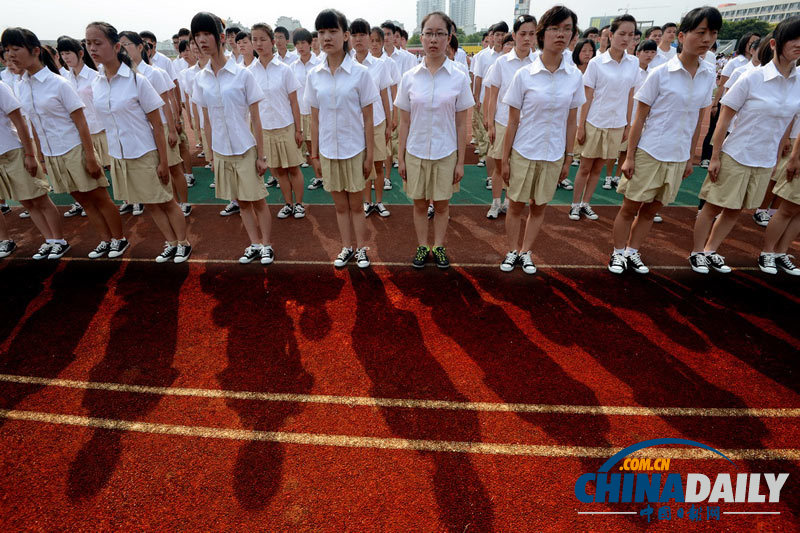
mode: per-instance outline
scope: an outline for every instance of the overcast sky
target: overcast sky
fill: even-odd
[[[181,26],[188,27],[192,16],[198,11],[208,10],[224,18],[229,17],[248,25],[262,21],[273,24],[280,15],[297,18],[306,27],[311,28],[317,13],[326,7],[334,7],[344,12],[348,19],[361,17],[376,25],[387,18],[403,22],[408,31],[412,31],[416,23],[416,0],[363,1],[349,0],[301,0],[293,2],[282,2],[258,0],[227,0],[212,2],[205,0],[168,0],[137,2],[114,0],[3,0],[1,27],[18,26],[29,28],[42,39],[54,39],[63,34],[82,38],[87,22],[98,20],[110,22],[119,30],[153,31],[161,41],[169,37]],[[701,3],[682,0],[603,1],[604,7],[596,7],[602,3],[595,0],[570,0],[563,3],[578,13],[580,27],[586,27],[590,16],[615,15],[620,8],[630,7],[630,13],[641,20],[655,20],[656,24],[678,20],[681,14]],[[480,29],[502,19],[509,21],[513,18],[514,0],[476,0],[476,26]],[[533,15],[539,17],[552,4],[533,0]]]

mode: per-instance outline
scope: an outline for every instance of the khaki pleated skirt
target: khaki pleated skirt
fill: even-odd
[[[408,197],[413,200],[425,200],[442,201],[451,199],[453,193],[460,190],[460,183],[453,183],[454,173],[457,162],[457,151],[439,160],[421,159],[407,152],[405,158],[407,179],[404,184],[405,191]]]
[[[114,196],[116,200],[132,203],[157,204],[168,202],[173,198],[172,188],[169,180],[165,185],[158,177],[157,170],[159,159],[157,150],[153,150],[136,159],[117,159],[112,157],[111,172]]]
[[[96,153],[101,158],[97,161],[104,167],[109,167],[111,163],[108,151],[107,137],[105,131],[100,132],[91,135],[92,139],[92,143]]]
[[[48,193],[50,188],[42,170],[37,164],[37,177],[32,177],[24,167],[24,148],[17,148],[0,155],[0,198],[9,199],[20,201],[34,199]]]
[[[256,165],[257,156],[255,146],[243,154],[231,156],[224,156],[214,152],[215,196],[221,199],[231,200],[258,201],[267,197],[268,193],[263,178],[257,174]]]
[[[595,159],[617,159],[622,144],[622,140],[624,133],[624,127],[620,128],[598,128],[586,121],[585,128],[585,140],[581,148],[581,157]]]
[[[295,141],[295,127],[293,123],[285,127],[272,130],[262,130],[263,146],[264,152],[267,157],[267,163],[270,168],[289,168],[298,166],[305,160],[300,150]]]
[[[86,156],[83,147],[80,143],[62,156],[45,156],[47,172],[55,193],[89,192],[99,187],[108,187],[109,183],[104,173],[100,179],[96,179],[89,175],[85,167]],[[102,164],[102,159],[95,153],[98,164]]]
[[[363,171],[363,165],[365,154],[363,151],[350,159],[329,159],[324,156],[320,155],[320,164],[322,171],[323,186],[325,191],[332,192],[347,192],[354,193],[363,191],[366,186],[366,181]]]

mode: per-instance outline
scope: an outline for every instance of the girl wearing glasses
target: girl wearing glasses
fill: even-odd
[[[501,175],[508,188],[510,203],[506,219],[506,235],[509,251],[500,266],[502,271],[511,272],[519,262],[525,274],[536,274],[536,267],[531,257],[533,244],[541,226],[547,204],[552,200],[558,183],[565,178],[572,160],[577,123],[577,108],[585,102],[582,73],[573,65],[568,64],[564,57],[564,51],[576,33],[577,15],[564,6],[555,6],[543,14],[536,31],[536,38],[540,51],[531,64],[517,71],[513,78],[503,101],[509,108],[509,118],[504,140]],[[523,211],[527,202],[531,205],[520,247],[520,229]]]
[[[449,222],[449,202],[464,175],[464,161],[467,139],[466,123],[468,110],[475,105],[470,89],[468,77],[446,55],[452,22],[443,12],[432,12],[422,20],[422,39],[425,55],[424,61],[404,74],[399,86],[395,104],[399,111],[399,135],[398,170],[405,184],[407,195],[414,201],[413,218],[418,244],[417,250],[412,263],[415,268],[423,268],[431,251],[437,268],[446,269],[450,266],[444,245],[446,232]],[[429,246],[427,208],[431,200],[436,214],[433,224],[433,247]]]

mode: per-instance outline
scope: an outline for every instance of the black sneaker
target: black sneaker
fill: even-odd
[[[185,203],[180,206],[183,213],[184,217],[188,217],[191,214],[192,210],[192,205],[188,203]]]
[[[16,245],[14,241],[10,240],[6,240],[4,241],[0,241],[0,258],[4,258],[8,256],[16,249]]]
[[[413,267],[420,269],[424,267],[430,250],[427,246],[418,246],[415,256],[412,261]]]
[[[760,226],[764,227],[768,226],[771,216],[770,218],[768,211],[760,211],[762,212],[757,212],[753,214],[753,219],[756,224]]]
[[[374,209],[374,205],[368,202],[364,202],[363,205],[363,209],[365,217],[369,217],[372,213]]]
[[[689,258],[690,265],[693,271],[697,273],[706,274],[710,272],[709,268],[709,264],[706,256],[702,253],[695,253],[697,254],[692,254]]]
[[[733,270],[725,264],[725,258],[717,253],[715,252],[707,256],[708,263],[716,272],[726,274],[731,272]]]
[[[69,218],[80,215],[85,211],[79,203],[74,203],[69,207],[71,208],[62,215],[66,218]]]
[[[110,246],[108,241],[101,241],[96,247],[96,248],[89,253],[88,256],[91,259],[95,259],[100,258],[108,254]]]
[[[758,265],[761,271],[768,274],[774,275],[778,273],[778,270],[776,266],[775,255],[763,253],[759,255],[758,261]]]
[[[794,264],[792,260],[794,257],[790,255],[785,254],[775,256],[775,262],[776,266],[785,272],[785,273],[796,276],[800,276],[800,269]]]
[[[67,243],[63,244],[57,243],[53,243],[50,248],[50,252],[47,258],[51,260],[57,260],[61,258],[66,252],[70,250],[71,246]]]
[[[155,260],[158,263],[164,263],[173,260],[177,252],[177,246],[172,246],[168,243],[165,243],[165,247],[161,254],[156,257]]]
[[[0,213],[2,213],[4,215],[10,212],[11,210],[10,206],[7,205],[7,204],[4,204],[0,205]]]
[[[435,214],[435,210],[433,205],[429,204],[427,211],[427,217],[429,220],[434,218]]]
[[[134,210],[134,205],[126,202],[123,202],[119,207],[119,213],[122,214],[130,213]]]
[[[126,238],[118,239],[112,239],[109,250],[108,255],[109,258],[116,258],[122,256],[129,246],[129,242]]]
[[[450,263],[446,254],[445,248],[440,246],[441,247],[434,247],[432,251],[433,253],[435,263],[438,268],[442,269],[446,269],[450,267]]]
[[[194,186],[196,182],[196,178],[192,175],[185,175],[185,178],[187,183],[187,187],[191,188],[192,187]]]
[[[46,259],[49,255],[52,245],[46,242],[41,245],[36,253],[31,257],[35,260],[39,260]]]
[[[509,272],[513,271],[515,266],[519,261],[519,253],[515,250],[507,253],[503,261],[500,266],[501,271],[505,272]]]
[[[627,260],[622,253],[612,253],[611,257],[608,264],[608,270],[612,273],[619,275],[624,273],[626,271],[628,264]]]
[[[628,266],[635,272],[639,274],[645,274],[649,273],[649,269],[644,263],[642,259],[640,254],[637,252],[632,254],[627,257]]]
[[[266,186],[269,187],[273,187],[277,185],[278,183],[277,179],[273,176],[269,176],[269,177],[266,181]]]
[[[271,245],[263,246],[260,251],[260,263],[266,265],[271,264],[274,260],[274,251]]]
[[[318,178],[315,177],[307,187],[308,190],[315,190],[323,187],[323,183],[322,179]]]
[[[229,216],[240,213],[240,208],[237,203],[230,202],[224,209],[220,211],[220,216]]]
[[[336,258],[334,262],[334,266],[338,268],[344,267],[355,255],[355,251],[351,248],[347,247],[343,247],[341,252]]]
[[[256,259],[261,257],[261,247],[251,245],[246,248],[243,255],[239,259],[239,264],[247,264],[251,262]]]
[[[187,261],[192,251],[192,246],[189,244],[184,245],[178,243],[174,257],[174,263],[182,263]]]

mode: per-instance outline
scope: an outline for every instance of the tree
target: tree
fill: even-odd
[[[410,45],[421,45],[420,34],[415,32],[409,39],[407,44]]]
[[[723,20],[723,24],[718,36],[719,40],[737,40],[746,33],[751,32],[757,33],[763,37],[773,30],[776,25],[757,19],[748,19],[734,22]]]

